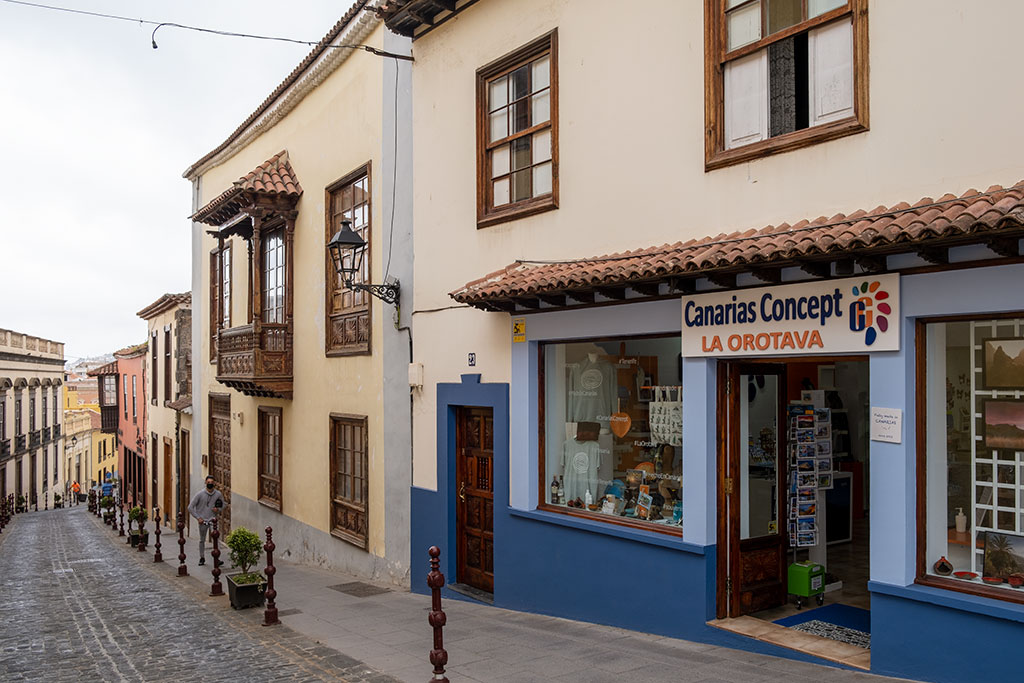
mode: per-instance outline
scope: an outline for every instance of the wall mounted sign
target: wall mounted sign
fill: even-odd
[[[881,408],[872,406],[870,417],[870,439],[874,441],[897,444],[901,443],[902,423],[902,410],[898,409]]]
[[[889,274],[693,295],[682,298],[682,344],[684,357],[722,356],[726,357],[858,353],[898,350],[900,341],[899,275]]]
[[[526,339],[526,319],[523,317],[512,319],[512,339],[513,343],[525,343]]]

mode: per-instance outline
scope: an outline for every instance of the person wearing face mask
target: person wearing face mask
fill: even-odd
[[[205,489],[198,492],[193,498],[188,508],[189,513],[196,518],[199,524],[199,550],[200,558],[198,563],[200,566],[205,564],[205,543],[209,529],[210,522],[215,518],[224,505],[224,500],[220,491],[216,490],[213,476],[207,476],[205,482]]]

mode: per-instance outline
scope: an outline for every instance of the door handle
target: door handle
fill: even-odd
[[[465,481],[462,481],[460,489],[458,495],[460,502],[466,502],[465,491],[466,485]]]

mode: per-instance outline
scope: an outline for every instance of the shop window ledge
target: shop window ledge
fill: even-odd
[[[981,614],[1024,624],[1024,605],[1002,601],[997,599],[935,587],[915,584],[908,586],[901,586],[870,580],[867,587],[870,592],[939,606],[975,614]]]
[[[870,671],[870,651],[857,646],[795,630],[784,626],[750,616],[742,616],[735,618],[720,619],[707,622],[709,626],[784,648],[830,661],[848,667]]]
[[[554,524],[574,529],[611,536],[637,542],[664,547],[697,555],[705,555],[707,550],[704,546],[686,542],[679,538],[660,533],[631,528],[578,517],[539,510],[521,510],[509,507],[509,511],[512,516],[540,522]]]

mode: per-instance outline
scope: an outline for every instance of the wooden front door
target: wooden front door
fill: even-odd
[[[170,518],[174,512],[172,505],[173,498],[172,491],[172,482],[174,474],[172,452],[172,445],[165,437],[164,441],[163,458],[163,488],[161,515],[163,520],[170,524]]]
[[[219,530],[222,536],[231,530],[231,512],[230,508],[231,486],[230,408],[230,401],[229,397],[210,396],[210,452],[211,456],[210,473],[214,478],[216,487],[223,495],[225,506],[219,517]]]
[[[460,407],[457,416],[456,471],[457,549],[457,581],[492,594],[494,585],[493,564],[493,412],[492,408]]]
[[[784,604],[787,596],[786,563],[788,519],[786,487],[788,459],[786,452],[785,374],[783,365],[730,363],[720,372],[720,384],[724,383],[724,395],[720,392],[720,412],[719,453],[720,554],[719,561],[724,570],[719,577],[718,617],[736,617]]]
[[[178,507],[176,512],[181,515],[184,521],[186,530],[190,528],[190,515],[188,515],[187,510],[190,500],[190,488],[189,484],[191,471],[190,458],[190,433],[183,429],[180,433],[180,468],[181,476],[178,483]]]

